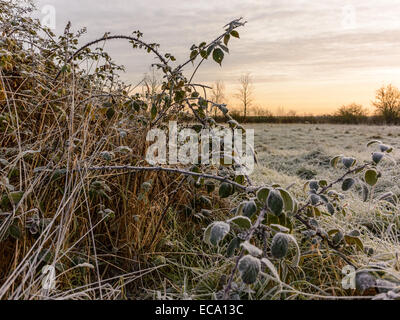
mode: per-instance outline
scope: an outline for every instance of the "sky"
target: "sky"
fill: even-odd
[[[61,33],[69,20],[75,30],[87,26],[88,30],[81,43],[100,37],[106,32],[129,35],[134,29],[143,32],[145,41],[160,43],[162,52],[172,53],[180,63],[188,58],[191,44],[212,40],[223,32],[223,25],[236,18],[243,17],[248,23],[238,31],[241,39],[230,40],[230,54],[226,56],[221,67],[213,62],[206,62],[194,78],[197,83],[211,84],[219,79],[224,82],[229,105],[236,106],[240,103],[234,97],[241,74],[250,73],[254,83],[254,105],[276,112],[280,107],[287,111],[294,110],[299,114],[323,114],[332,112],[342,105],[355,102],[373,110],[371,103],[379,86],[390,84],[400,87],[400,2],[396,0],[289,0],[199,0],[195,1],[161,0],[35,0],[39,17],[45,18],[40,11],[46,5],[54,6],[56,15],[56,33]],[[149,55],[133,50],[124,40],[107,43],[106,48],[116,62],[127,67],[121,79],[136,84],[148,70],[153,60]],[[194,70],[188,65],[187,74]]]

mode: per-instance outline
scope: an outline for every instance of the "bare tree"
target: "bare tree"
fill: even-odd
[[[285,116],[286,112],[285,113],[285,108],[282,106],[278,106],[276,110],[276,114],[278,117],[282,117]]]
[[[243,107],[244,113],[244,118],[246,118],[248,108],[252,105],[253,101],[253,94],[254,90],[252,80],[250,73],[246,73],[241,76],[239,80],[240,85],[235,96],[240,102],[241,103],[241,107]]]
[[[389,84],[388,86],[384,86],[377,90],[376,95],[376,101],[372,102],[373,106],[377,109],[377,113],[382,116],[386,121],[391,122],[395,120],[400,117],[400,93],[399,89]]]
[[[146,73],[142,81],[143,85],[143,93],[149,97],[151,97],[155,95],[159,90],[161,82],[158,77],[154,69],[151,70],[153,71],[149,74]]]
[[[270,117],[273,115],[271,111],[264,107],[262,107],[258,105],[254,105],[247,110],[249,110],[249,114],[251,114],[255,116],[262,117]]]
[[[212,87],[211,95],[212,101],[218,104],[221,104],[225,102],[226,101],[225,94],[225,86],[223,82],[224,81],[219,80],[217,81],[216,81]],[[217,115],[218,108],[215,108],[215,118]]]

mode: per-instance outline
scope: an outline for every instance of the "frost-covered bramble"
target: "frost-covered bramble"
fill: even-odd
[[[338,253],[345,262],[355,267],[348,256],[354,250],[371,251],[363,246],[360,232],[356,230],[346,233],[338,229],[324,230],[317,221],[323,216],[346,215],[346,209],[343,204],[346,200],[346,194],[357,186],[363,201],[390,201],[397,204],[398,199],[391,191],[373,199],[373,190],[381,176],[379,165],[383,159],[393,160],[390,155],[394,148],[375,140],[368,143],[367,147],[378,144],[379,151],[372,152],[371,161],[359,164],[355,158],[339,155],[332,158],[330,163],[333,168],[340,169],[344,171],[338,179],[329,183],[326,179],[306,181],[303,188],[306,193],[305,200],[297,199],[287,190],[276,184],[258,187],[253,187],[240,191],[236,190],[235,198],[245,198],[233,211],[235,216],[225,221],[215,222],[206,229],[205,238],[206,242],[215,245],[223,246],[225,238],[231,238],[226,252],[229,259],[233,256],[236,261],[221,297],[229,298],[232,287],[235,283],[236,271],[239,271],[240,278],[245,285],[255,284],[260,278],[262,267],[267,267],[271,276],[279,283],[280,279],[277,267],[282,263],[286,264],[290,253],[290,243],[294,245],[295,251],[293,259],[288,265],[301,268],[301,251],[298,243],[305,238],[309,240],[311,244],[326,246]],[[211,227],[219,224],[225,224],[223,229],[214,229],[215,233],[213,237],[219,241],[211,243],[208,234]],[[227,184],[220,184],[220,196],[231,197],[230,193],[225,191]],[[262,241],[256,237],[260,230],[264,231]],[[339,187],[343,193],[338,192],[334,187]],[[375,283],[369,280],[368,284]],[[357,278],[360,283],[362,278]],[[369,275],[368,279],[374,276]]]

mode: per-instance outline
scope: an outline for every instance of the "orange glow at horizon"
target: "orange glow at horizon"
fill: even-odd
[[[366,80],[344,82],[338,81],[333,83],[329,81],[294,83],[288,83],[282,86],[282,83],[276,84],[270,84],[258,83],[254,84],[253,99],[252,105],[269,111],[273,114],[277,113],[279,108],[284,110],[284,112],[295,111],[297,115],[307,115],[311,114],[316,115],[333,114],[340,106],[356,103],[361,105],[373,114],[375,109],[372,105],[372,101],[374,101],[376,92],[380,87],[390,84],[400,88],[400,73],[396,82],[394,78],[387,80],[383,79],[371,82]],[[234,83],[232,84],[226,84],[226,91],[225,93],[227,105],[234,110],[240,110],[240,103],[235,97],[236,92],[238,85]]]

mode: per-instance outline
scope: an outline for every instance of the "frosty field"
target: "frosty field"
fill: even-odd
[[[371,140],[380,140],[384,143],[392,145],[395,149],[392,156],[398,163],[400,159],[400,127],[390,126],[337,125],[323,124],[319,125],[303,124],[249,124],[245,127],[255,129],[255,147],[258,157],[258,164],[253,174],[254,180],[261,184],[279,181],[283,184],[300,183],[310,179],[328,178],[335,178],[340,171],[332,169],[329,164],[330,158],[341,154],[354,157],[360,162],[369,159],[373,149],[365,146]],[[400,190],[399,184],[400,172],[397,166],[389,161],[382,166],[387,169],[381,184],[394,188],[393,192],[399,194]]]
[[[391,155],[392,159],[386,158],[380,169],[383,176],[375,187],[373,198],[377,199],[387,192],[392,192],[399,197],[400,191],[400,171],[398,166],[400,141],[400,128],[389,126],[323,125],[296,124],[284,125],[258,124],[245,126],[255,129],[255,147],[258,155],[259,164],[253,174],[253,178],[258,184],[267,183],[278,183],[285,187],[290,186],[290,190],[300,198],[304,196],[303,185],[308,179],[326,179],[331,182],[343,173],[343,169],[335,169],[330,166],[330,159],[337,155],[342,155],[355,157],[359,164],[370,159],[373,148],[365,145],[370,141],[376,139],[393,146],[395,149]],[[359,231],[366,248],[372,248],[373,254],[367,255],[361,252],[352,257],[367,269],[382,268],[386,269],[386,276],[397,278],[399,274],[398,250],[399,246],[399,213],[398,206],[387,206],[375,200],[368,202],[361,202],[360,189],[356,186],[353,191],[347,192],[345,201],[346,215],[338,214],[331,217],[324,217],[318,218],[320,225],[328,230],[337,228],[346,232],[353,230]],[[335,189],[339,192],[343,192],[339,185]],[[310,264],[311,269],[315,268]]]

